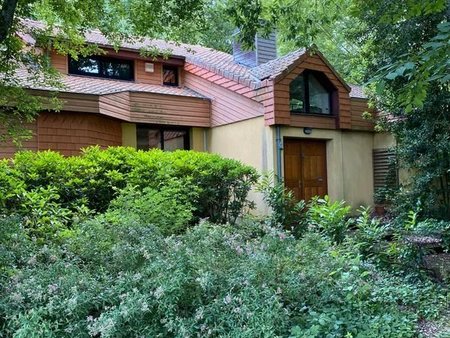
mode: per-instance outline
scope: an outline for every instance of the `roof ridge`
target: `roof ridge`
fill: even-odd
[[[131,36],[132,42],[126,41],[121,42],[120,48],[138,51],[146,47],[150,44],[162,50],[169,49],[172,56],[177,56],[184,57],[186,61],[200,67],[243,85],[255,89],[263,85],[264,81],[268,79],[272,79],[280,74],[307,52],[306,48],[300,48],[262,64],[254,67],[248,67],[244,65],[236,63],[232,54],[202,45],[151,38],[144,36]],[[108,38],[97,28],[87,29],[85,36],[86,42],[100,45],[101,46],[113,46]],[[24,19],[24,22],[34,26],[46,25],[41,21],[29,19]],[[356,97],[365,97],[362,90],[355,88]]]

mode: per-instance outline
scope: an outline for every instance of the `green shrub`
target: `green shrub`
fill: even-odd
[[[0,210],[12,210],[19,203],[18,200],[19,196],[25,191],[25,182],[19,177],[17,177],[17,172],[10,164],[8,160],[0,160]]]
[[[35,152],[18,152],[11,161],[1,161],[0,166],[0,190],[7,192],[0,197],[0,208],[7,213],[22,209],[18,195],[31,192],[37,193],[43,189],[51,189],[58,197],[56,201],[62,208],[69,209],[83,205],[96,212],[106,211],[110,203],[128,184],[142,190],[147,187],[158,189],[174,180],[180,180],[196,188],[196,199],[189,202],[194,206],[196,218],[209,218],[212,222],[224,223],[229,222],[233,223],[245,207],[250,205],[247,194],[257,179],[256,171],[252,168],[244,165],[237,161],[223,158],[217,155],[187,151],[164,152],[159,150],[145,151],[137,151],[133,148],[113,147],[103,150],[98,147],[88,147],[80,156],[64,157],[53,151]]]
[[[270,173],[263,176],[258,183],[257,187],[257,191],[261,192],[266,203],[271,209],[270,217],[268,219],[271,226],[278,226],[280,225],[286,229],[291,229],[298,236],[303,235],[306,230],[305,221],[306,212],[305,208],[306,206],[305,201],[297,201],[291,190],[286,189],[283,183],[277,180],[273,173]]]
[[[323,197],[325,198],[314,197],[308,206],[307,219],[314,228],[328,236],[332,240],[338,243],[342,242],[344,238],[351,221],[348,217],[351,209],[351,206],[346,206],[344,201],[331,202],[328,196]]]
[[[436,318],[445,306],[447,295],[439,286],[413,278],[407,279],[378,270],[373,266],[364,262],[348,248],[332,245],[330,241],[315,233],[308,233],[300,241],[279,229],[248,220],[235,226],[216,226],[205,222],[179,236],[163,237],[158,229],[148,224],[143,224],[138,216],[131,213],[122,215],[114,224],[107,220],[107,216],[100,216],[76,227],[77,235],[68,239],[66,244],[55,247],[37,247],[32,260],[20,268],[20,272],[3,282],[0,293],[0,335],[20,337],[46,336],[57,337],[137,337],[197,336],[229,337],[415,337],[418,320],[426,318]]]
[[[168,235],[177,234],[185,231],[188,225],[192,224],[194,208],[192,204],[197,198],[196,187],[189,184],[186,185],[179,181],[172,180],[171,183],[163,186],[158,190],[151,188],[145,188],[142,190],[138,190],[134,187],[129,187],[123,190],[117,198],[111,202],[107,215],[112,218],[115,214],[118,217],[123,214],[128,214],[137,215],[141,223],[147,223],[158,227],[163,234]]]

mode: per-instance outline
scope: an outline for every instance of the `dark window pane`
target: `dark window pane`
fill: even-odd
[[[167,151],[171,151],[179,149],[189,149],[189,133],[188,129],[181,129],[166,127],[162,127],[143,125],[138,125],[136,130],[137,134],[137,148],[143,150],[153,149],[155,148],[162,149]]]
[[[330,98],[330,94],[328,90],[319,82],[315,76],[311,74],[309,77],[309,97],[310,113],[324,114],[331,115]]]
[[[131,70],[132,72],[132,70],[129,63],[123,63],[116,61],[105,61],[103,64],[103,76],[108,77],[120,79],[127,79],[132,78]]]
[[[73,74],[86,75],[109,78],[125,80],[134,80],[134,72],[133,61],[127,60],[122,60],[113,58],[98,56],[92,56],[90,57],[79,57],[77,61],[69,57],[69,73]]]
[[[71,59],[70,62],[70,69],[77,72],[77,73],[90,74],[99,74],[100,70],[99,64],[98,60],[97,60],[90,58],[81,58],[81,57],[77,60]]]
[[[305,99],[305,95],[304,76],[300,75],[290,83],[290,108],[291,112],[298,113],[305,112],[305,106],[306,108]]]
[[[179,149],[185,149],[185,142],[187,131],[173,131],[167,130],[165,131],[164,132],[164,150],[171,151]]]
[[[290,83],[290,99],[289,101],[291,113],[307,113],[316,114],[331,115],[331,96],[333,91],[335,90],[333,86],[329,81],[324,74],[318,72],[308,71],[305,71]]]
[[[169,66],[163,66],[163,84],[165,85],[178,86],[178,69],[177,67]]]
[[[138,127],[137,130],[137,149],[146,150],[158,148],[156,149],[162,149],[161,140],[161,133],[159,129],[151,129],[144,127]]]

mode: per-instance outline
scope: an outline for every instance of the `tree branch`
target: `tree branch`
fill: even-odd
[[[2,43],[6,39],[13,22],[14,15],[17,7],[18,0],[4,0],[2,6],[0,14],[0,43]]]

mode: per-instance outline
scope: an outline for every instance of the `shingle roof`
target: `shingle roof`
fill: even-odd
[[[159,94],[201,98],[206,100],[206,97],[188,88],[183,88],[166,86],[152,85],[125,81],[105,79],[74,75],[62,75],[61,82],[63,86],[62,88],[55,88],[47,86],[34,84],[27,81],[28,76],[25,70],[18,70],[17,75],[23,82],[23,87],[36,90],[52,90],[60,92],[83,94],[104,95],[127,91],[134,92],[141,92]]]
[[[186,62],[193,64],[250,87],[254,88],[258,88],[265,79],[272,78],[279,74],[306,52],[306,49],[299,49],[276,59],[252,68],[247,67],[243,65],[235,63],[233,55],[206,47],[197,45],[186,44],[147,38],[137,38],[132,41],[125,41],[121,43],[121,48],[138,51],[144,48],[155,47],[164,51],[170,51],[171,55],[185,58]],[[93,30],[86,33],[86,41],[106,47],[112,47],[113,45],[99,30]],[[366,98],[359,86],[351,86],[352,90],[349,96],[362,98]],[[29,20],[25,20],[25,27],[43,28],[45,26],[40,22]],[[30,43],[34,43],[34,39],[28,34],[22,34],[24,40]]]
[[[283,72],[286,68],[301,57],[307,51],[304,49],[299,49],[289,53],[283,56],[260,65],[256,67],[250,69],[251,74],[260,80],[263,80],[267,78],[274,77],[279,74]]]

